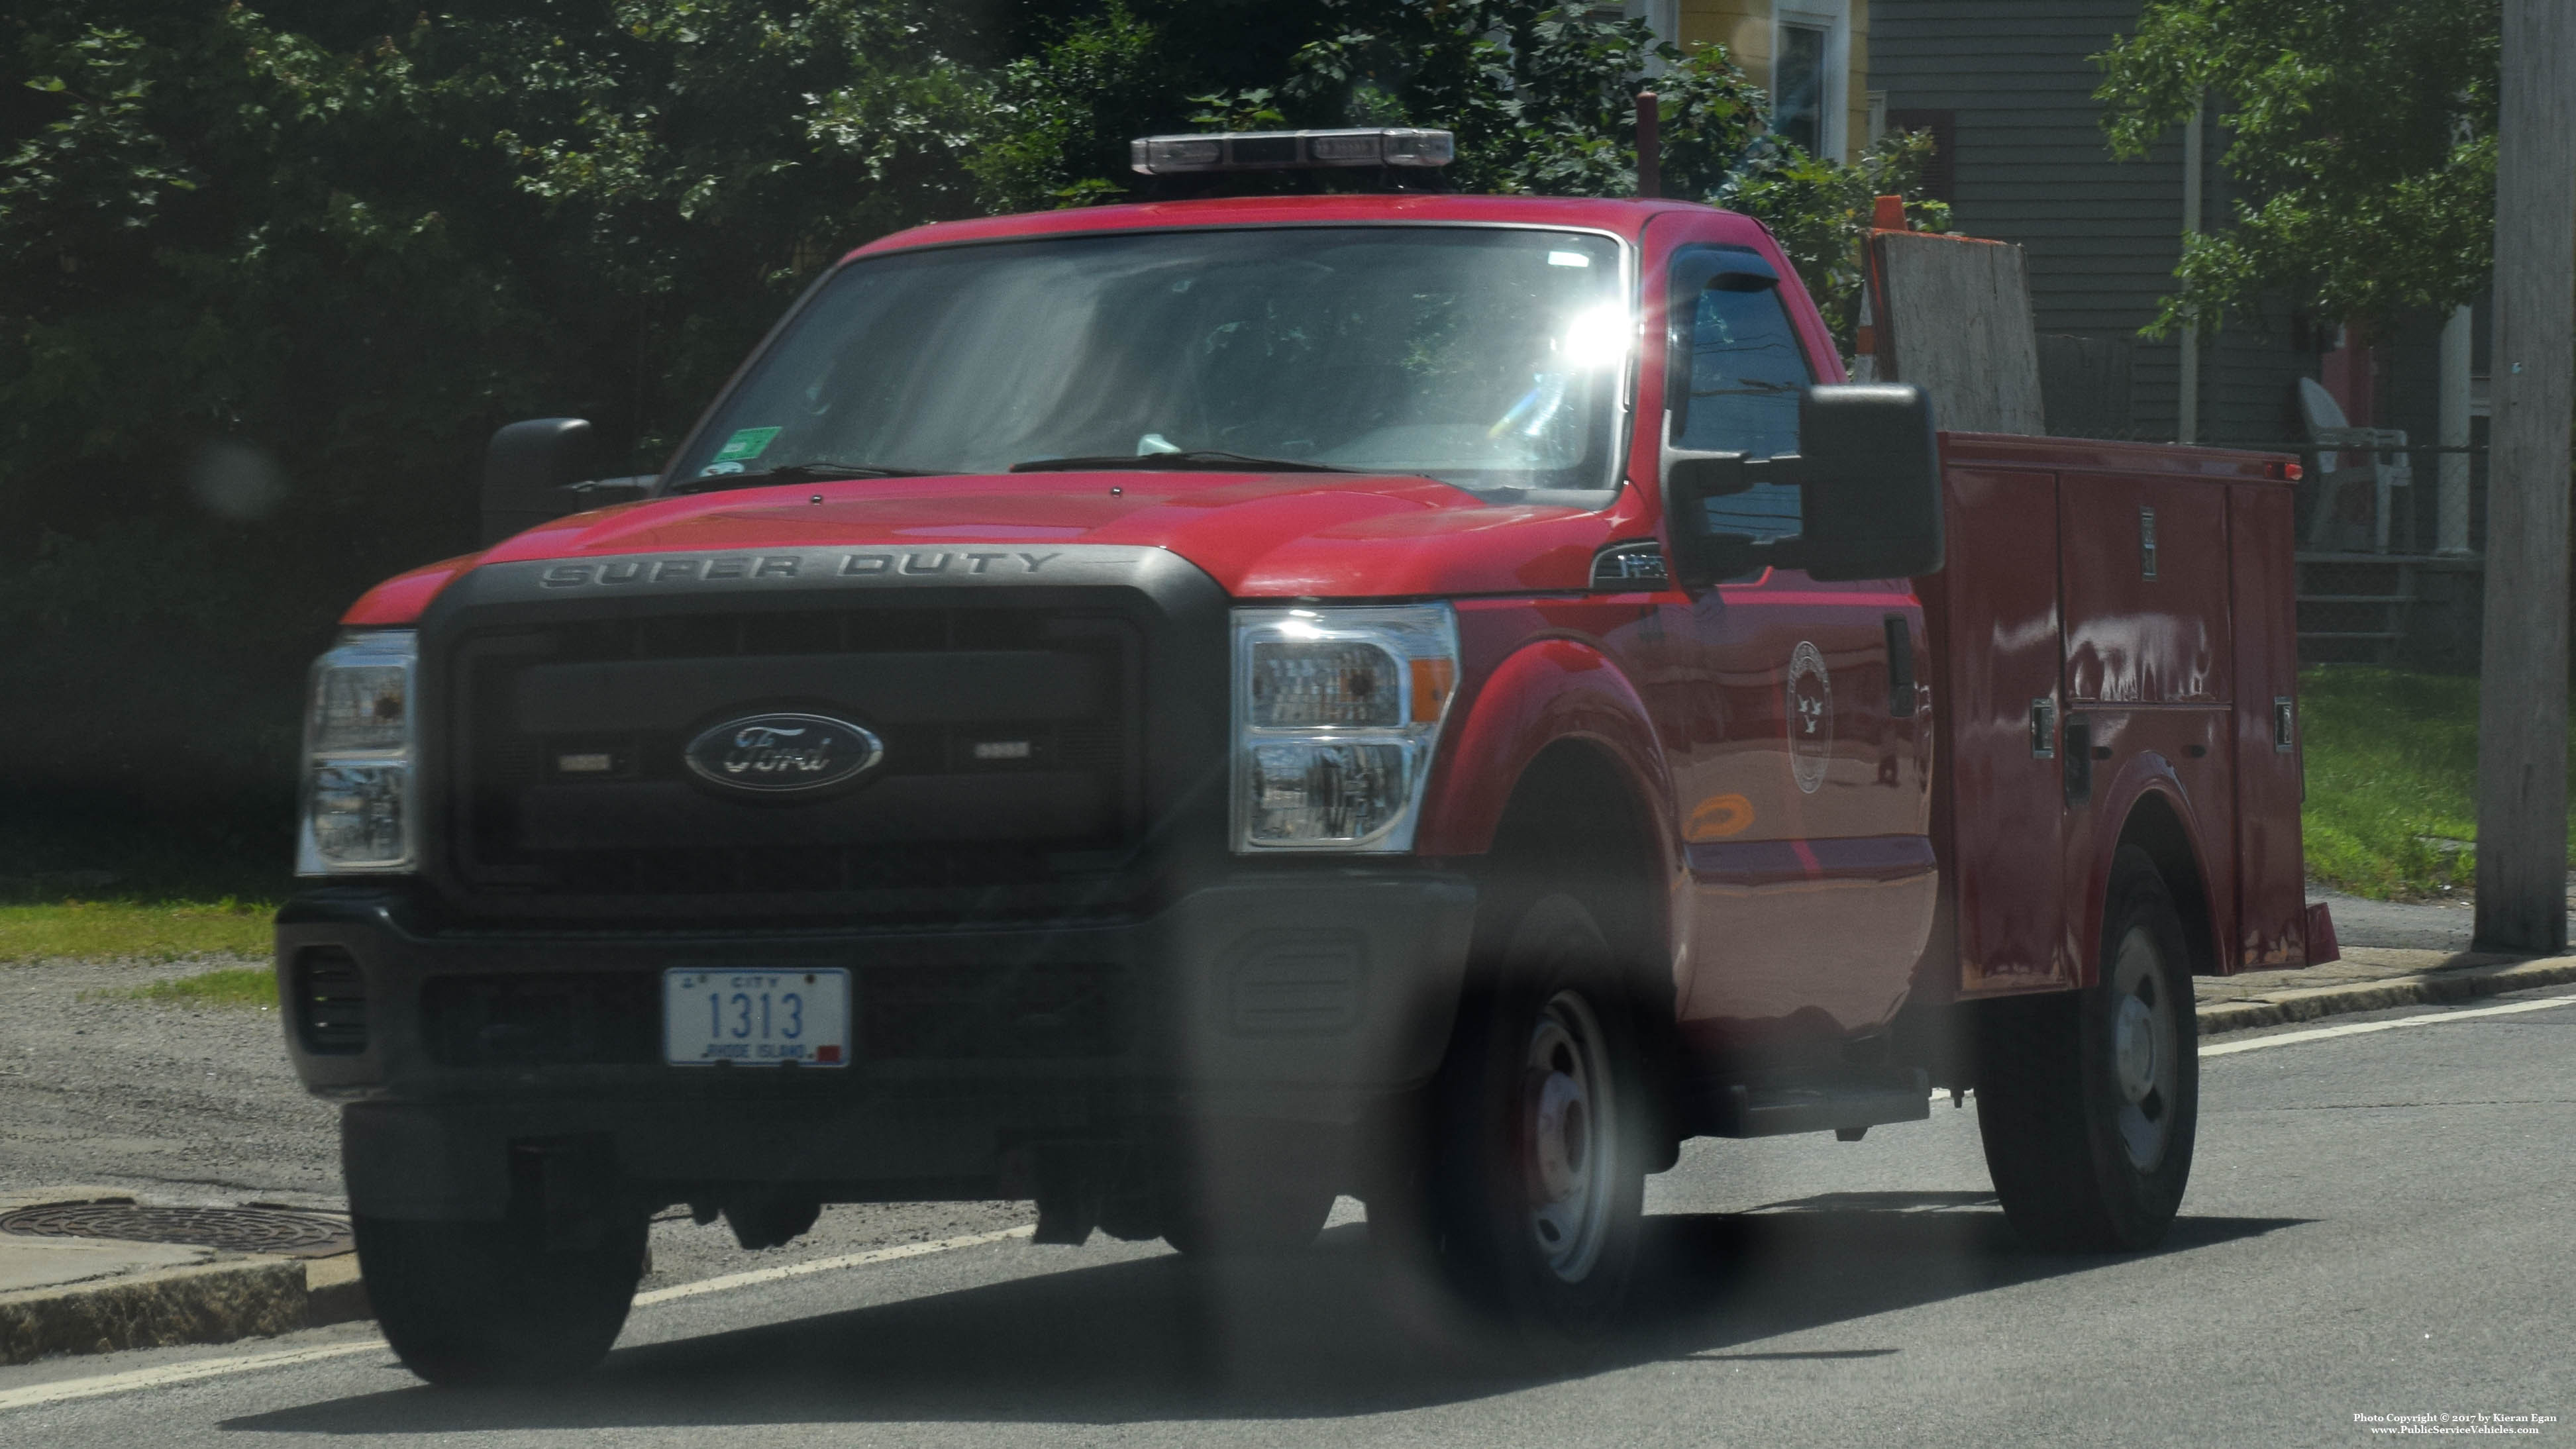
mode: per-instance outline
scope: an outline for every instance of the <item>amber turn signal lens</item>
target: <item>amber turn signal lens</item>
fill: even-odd
[[[1411,682],[1411,720],[1415,723],[1435,723],[1440,720],[1455,683],[1456,667],[1453,660],[1417,657],[1410,660]]]

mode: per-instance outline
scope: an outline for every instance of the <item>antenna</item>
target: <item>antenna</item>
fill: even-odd
[[[1654,91],[1643,91],[1636,96],[1637,198],[1654,199],[1660,197],[1660,151],[1658,97]]]

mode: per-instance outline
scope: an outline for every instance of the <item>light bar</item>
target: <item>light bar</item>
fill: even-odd
[[[1454,159],[1454,134],[1448,130],[1412,128],[1368,128],[1153,136],[1131,141],[1131,169],[1146,175],[1333,167],[1440,167]]]

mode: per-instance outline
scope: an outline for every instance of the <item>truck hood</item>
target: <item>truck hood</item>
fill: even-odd
[[[1328,474],[1171,473],[1114,471],[844,481],[763,487],[658,499],[569,516],[506,540],[481,554],[446,561],[389,580],[363,598],[344,621],[356,627],[409,624],[448,582],[481,563],[683,552],[862,546],[931,554],[993,544],[1112,544],[1160,547],[1189,560],[1236,598],[1434,597],[1584,590],[1596,550],[1615,536],[1626,507],[1590,512],[1563,506],[1488,502],[1458,487],[1419,477]]]

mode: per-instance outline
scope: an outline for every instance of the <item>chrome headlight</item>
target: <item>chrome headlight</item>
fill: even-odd
[[[296,871],[301,876],[409,872],[417,866],[413,742],[416,635],[408,630],[351,632],[313,665],[305,730],[305,758]]]
[[[1448,605],[1238,609],[1234,614],[1233,837],[1236,852],[1291,850],[1402,852],[1411,849],[1434,749],[1459,676],[1456,618]]]

